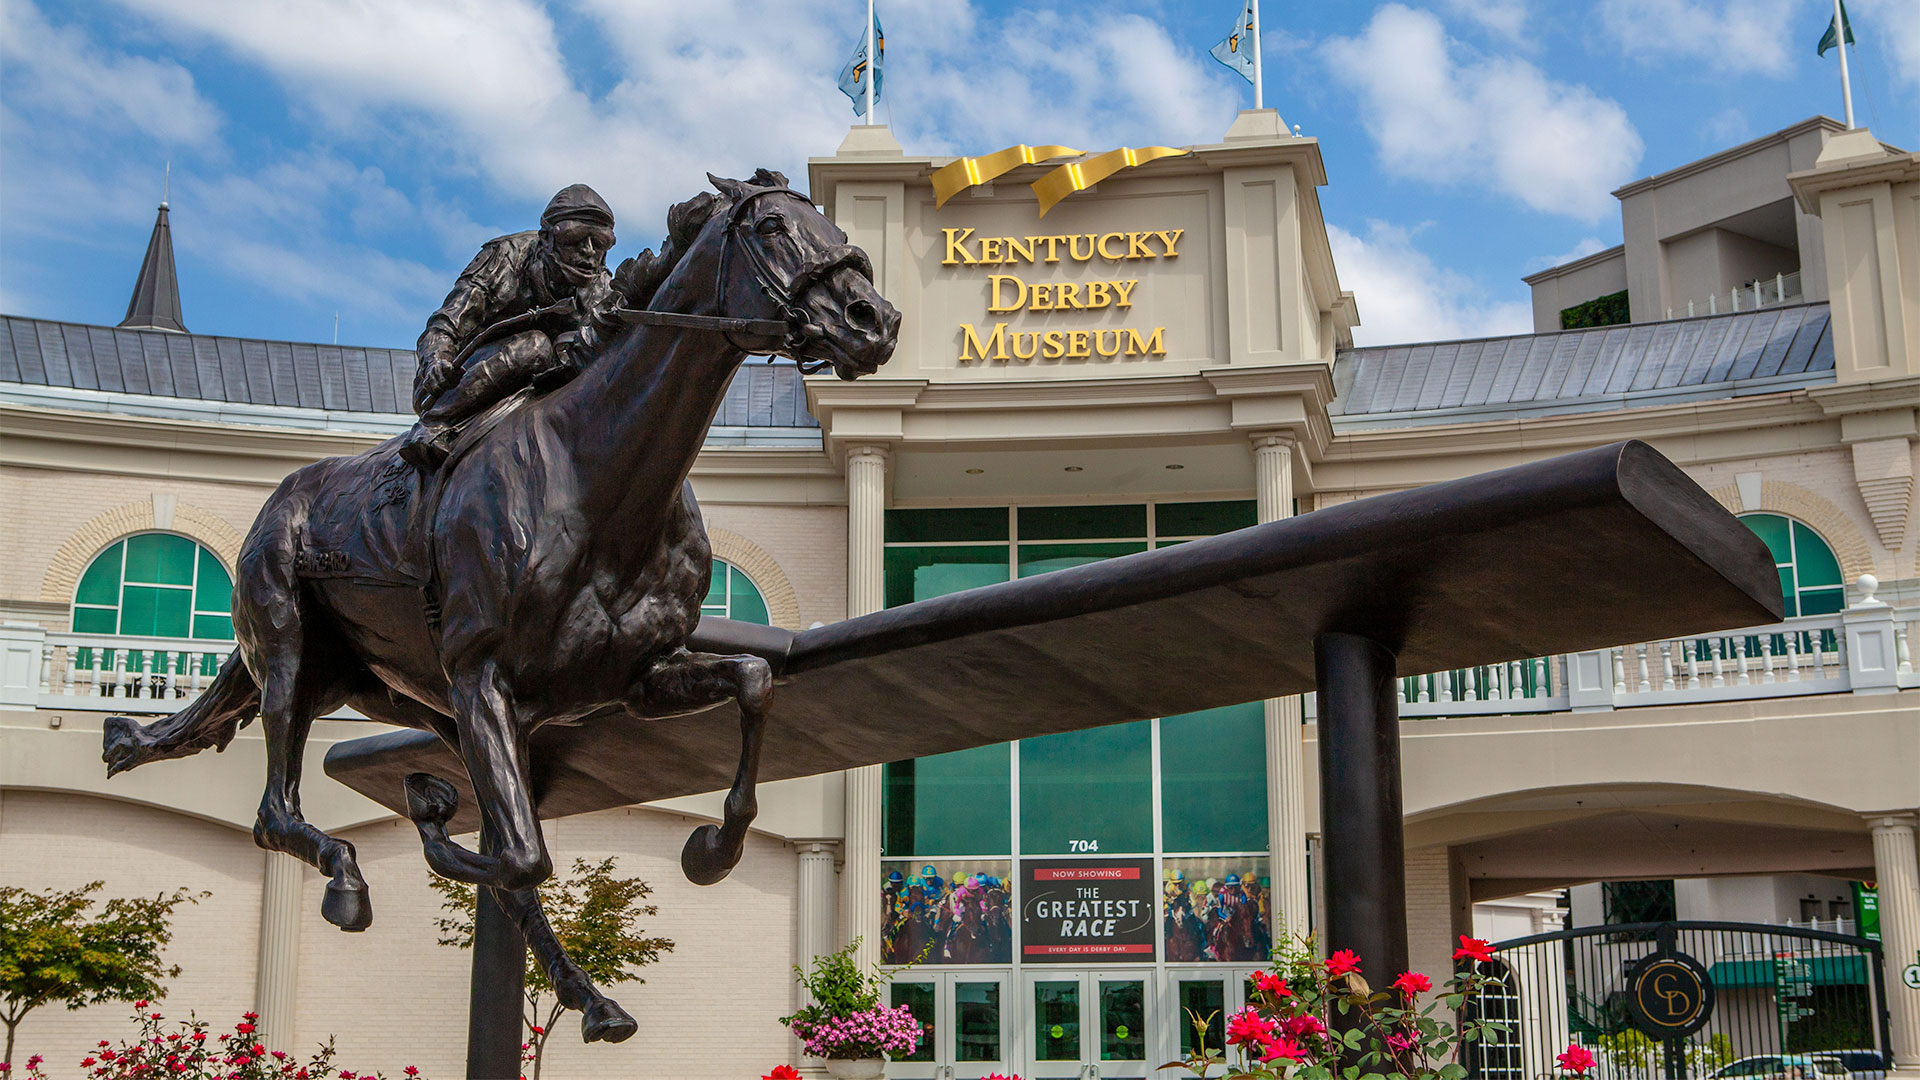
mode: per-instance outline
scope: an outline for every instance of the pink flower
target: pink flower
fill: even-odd
[[[1328,957],[1325,964],[1328,974],[1332,976],[1339,976],[1351,973],[1358,973],[1361,967],[1360,960],[1356,953],[1352,950],[1340,950]]]
[[[1579,1076],[1584,1076],[1595,1064],[1595,1058],[1589,1050],[1576,1044],[1571,1044],[1555,1059],[1564,1071]]]
[[[1250,1006],[1231,1016],[1227,1029],[1227,1040],[1230,1045],[1244,1045],[1254,1043],[1263,1043],[1275,1035],[1275,1023],[1261,1015]]]
[[[420,1071],[416,1066],[409,1065],[403,1070],[405,1075],[411,1077],[418,1076]]]
[[[1495,950],[1489,942],[1465,935],[1459,935],[1460,946],[1453,955],[1454,960],[1468,959],[1480,962],[1493,960]]]
[[[1264,1062],[1271,1062],[1280,1059],[1298,1061],[1308,1056],[1307,1050],[1292,1038],[1285,1035],[1262,1042],[1260,1060]]]
[[[1415,1040],[1410,1036],[1395,1033],[1388,1035],[1385,1040],[1390,1049],[1397,1053],[1403,1052],[1415,1045]]]
[[[1432,989],[1431,980],[1423,974],[1409,971],[1401,974],[1391,985],[1396,989],[1400,990],[1409,998]]]

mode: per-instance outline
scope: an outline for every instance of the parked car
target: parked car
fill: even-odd
[[[1765,1078],[1791,1078],[1789,1070],[1797,1068],[1801,1071],[1797,1080],[1819,1080],[1849,1078],[1851,1071],[1845,1061],[1834,1053],[1813,1054],[1768,1054],[1743,1057],[1722,1067],[1711,1074],[1712,1080],[1761,1080]]]
[[[1853,1080],[1884,1080],[1886,1073],[1891,1067],[1890,1055],[1870,1049],[1831,1050],[1830,1055],[1837,1058],[1846,1066]]]

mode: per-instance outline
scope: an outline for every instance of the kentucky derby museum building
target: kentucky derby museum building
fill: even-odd
[[[1063,147],[1029,147],[963,160],[911,156],[881,127],[858,127],[808,175],[811,195],[872,257],[876,283],[906,318],[892,363],[852,384],[752,362],[736,378],[693,473],[717,560],[707,613],[795,628],[1215,534],[1339,503],[1635,437],[1656,445],[1772,546],[1791,616],[1784,625],[1402,680],[1409,926],[1416,968],[1443,974],[1457,933],[1503,940],[1605,923],[1719,918],[1813,931],[1858,944],[1854,963],[1818,968],[1845,1046],[1891,1047],[1900,1067],[1920,1070],[1920,993],[1900,983],[1920,944],[1914,813],[1920,806],[1920,688],[1908,636],[1920,599],[1913,449],[1920,432],[1920,159],[1820,117],[1621,189],[1624,246],[1531,277],[1540,326],[1524,337],[1354,348],[1369,297],[1344,291],[1320,213],[1321,149],[1268,110],[1242,113],[1218,144],[1097,154],[1061,171]],[[357,847],[377,916],[366,934],[340,934],[318,917],[324,878],[251,840],[265,756],[256,724],[223,753],[159,763],[107,782],[99,755],[104,716],[177,710],[232,646],[228,607],[236,550],[261,503],[290,469],[406,430],[412,351],[235,339],[185,332],[163,210],[127,321],[120,328],[7,317],[0,345],[0,884],[71,887],[99,878],[113,896],[189,887],[212,894],[177,916],[169,1008],[215,1018],[256,1007],[281,1047],[337,1038],[344,1063],[414,1062],[435,1077],[459,1072],[468,957],[435,943],[437,906],[414,827],[325,777],[319,759],[332,742],[385,730],[346,715],[318,726],[305,773],[307,818]],[[718,794],[547,822],[556,865],[612,855],[656,889],[648,931],[676,942],[641,984],[614,990],[641,1025],[627,1044],[582,1046],[565,1019],[545,1075],[739,1078],[805,1059],[776,1019],[797,1004],[791,967],[858,937],[865,960],[896,966],[891,994],[920,1013],[932,1036],[892,1077],[1145,1077],[1186,1047],[1182,1010],[1232,1009],[1274,938],[1313,926],[1319,817],[1311,698],[1171,716],[769,785],[743,864],[717,887],[687,884],[676,859],[690,823],[719,816]],[[1557,961],[1545,984],[1514,965],[1507,1037],[1471,1062],[1483,1076],[1537,1076],[1569,1037],[1588,1037],[1620,971]],[[63,1063],[121,1024],[119,1006],[31,1014],[19,1045]],[[1736,1053],[1829,1048],[1769,1019],[1765,1046],[1733,1033]]]

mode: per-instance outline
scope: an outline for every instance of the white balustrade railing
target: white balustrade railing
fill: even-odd
[[[1539,657],[1400,679],[1400,712],[1402,716],[1477,715],[1565,711],[1571,706],[1566,690],[1565,660],[1561,657]]]
[[[1851,689],[1844,646],[1846,634],[1841,613],[1792,619],[1776,625],[1721,634],[1633,644],[1607,650],[1612,681],[1612,705],[1624,706],[1842,692]]]
[[[145,713],[171,713],[204,692],[235,645],[230,641],[122,637],[116,635],[54,634],[9,624],[0,637],[6,648],[5,686],[0,688],[0,704],[30,704],[36,707]]]
[[[1759,279],[1721,293],[1712,294],[1703,300],[1689,300],[1682,306],[1667,308],[1667,319],[1738,312],[1804,300],[1800,272],[1791,273],[1777,273],[1772,279]]]

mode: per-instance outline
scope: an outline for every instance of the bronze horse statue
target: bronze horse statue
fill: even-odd
[[[737,699],[743,746],[721,824],[695,829],[681,856],[689,880],[712,885],[738,863],[755,806],[758,754],[773,690],[769,665],[759,657],[688,652],[712,569],[709,544],[688,476],[733,373],[750,353],[776,353],[849,380],[874,372],[893,352],[901,316],[875,289],[868,258],[779,174],[760,170],[750,182],[710,178],[718,190],[677,206],[671,216],[694,237],[644,312],[620,312],[597,356],[579,377],[543,398],[510,401],[466,436],[436,483],[419,483],[397,457],[398,438],[359,456],[323,460],[293,472],[266,502],[241,549],[232,603],[237,647],[207,692],[180,713],[145,726],[114,716],[103,739],[109,773],[226,744],[257,712],[264,721],[269,777],[253,834],[260,847],[289,853],[330,876],[321,913],[345,931],[370,926],[371,907],[353,847],[303,821],[298,797],[304,744],[315,717],[348,705],[373,720],[433,732],[463,759],[482,813],[482,851],[470,851],[447,836],[458,793],[446,780],[420,773],[407,778],[407,802],[434,872],[490,889],[522,930],[567,1007],[582,1011],[585,1041],[626,1039],[637,1025],[567,958],[543,915],[536,889],[553,872],[530,787],[529,737],[535,729],[617,706],[644,720],[682,715]],[[331,550],[313,550],[330,527],[342,540]]]

